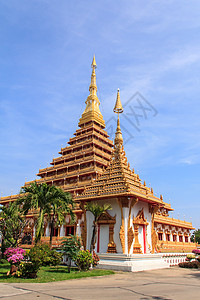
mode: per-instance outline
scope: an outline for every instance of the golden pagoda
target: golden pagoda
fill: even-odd
[[[89,88],[89,95],[85,101],[86,107],[78,123],[79,127],[74,134],[74,137],[70,138],[67,146],[60,149],[59,157],[53,159],[50,167],[40,169],[37,175],[41,178],[35,182],[58,186],[71,193],[76,204],[75,212],[77,217],[75,226],[71,224],[69,216],[66,216],[65,224],[55,230],[53,241],[53,245],[58,245],[61,237],[76,234],[82,237],[84,248],[89,250],[93,221],[92,217],[84,208],[84,204],[89,201],[98,202],[99,204],[110,203],[112,210],[103,214],[98,220],[98,231],[96,245],[96,252],[101,253],[121,253],[125,255],[148,254],[163,252],[189,252],[197,246],[190,242],[190,231],[194,229],[191,223],[168,217],[172,209],[170,204],[163,201],[163,197],[156,197],[152,188],[147,187],[146,182],[142,183],[138,174],[131,170],[124,149],[119,115],[123,112],[119,88],[113,112],[118,114],[114,145],[105,130],[105,123],[99,107],[100,103],[97,95],[96,72],[97,65],[94,56],[91,67],[92,67],[91,82]],[[1,204],[5,205],[10,202],[17,200],[20,194],[1,198]],[[38,212],[31,212],[27,217],[31,219],[32,236],[34,236],[35,216]],[[43,240],[49,239],[49,223],[44,223],[45,233]],[[24,183],[29,186],[33,181]]]
[[[35,180],[38,183],[46,183],[51,185],[55,185],[60,187],[74,195],[82,193],[85,187],[96,179],[98,175],[102,173],[109,163],[112,154],[113,144],[104,128],[105,128],[105,122],[99,108],[100,102],[97,96],[97,90],[95,69],[97,68],[94,55],[91,67],[92,67],[91,82],[89,88],[90,93],[86,101],[86,107],[79,121],[79,127],[74,134],[74,137],[70,138],[67,146],[62,148],[60,152],[61,156],[53,159],[50,167],[39,169],[37,176],[42,178]],[[14,195],[1,198],[1,204],[5,204],[16,200],[21,195]],[[82,211],[77,204],[76,212],[80,217]],[[69,225],[70,233],[74,233],[77,227],[70,228],[74,226]],[[34,181],[25,182],[25,186],[30,184]],[[59,236],[59,231],[55,233]],[[65,233],[69,232],[65,229]]]

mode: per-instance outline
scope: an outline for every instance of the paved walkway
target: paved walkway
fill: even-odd
[[[173,268],[167,269],[148,271],[133,273],[116,273],[118,274],[102,277],[97,277],[72,280],[58,282],[37,284],[33,283],[0,283],[0,299],[15,300],[50,299],[81,300],[98,300],[102,299],[111,300],[126,299],[124,300],[135,299],[146,300],[150,299],[165,300],[175,299],[182,300],[191,300],[200,299],[200,271],[195,269],[182,269],[174,266]]]

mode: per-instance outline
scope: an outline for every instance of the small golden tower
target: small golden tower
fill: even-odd
[[[95,58],[95,54],[91,65],[92,71],[91,78],[91,82],[89,87],[89,91],[90,93],[85,102],[86,103],[86,107],[79,121],[79,124],[78,124],[81,128],[81,125],[91,122],[91,121],[94,122],[98,123],[103,128],[105,128],[105,122],[99,108],[100,102],[97,95],[96,75],[95,70],[97,67]]]
[[[119,114],[122,113],[123,113],[123,108],[121,103],[119,89],[118,89],[117,93],[117,97],[114,109],[113,110],[114,112],[118,114],[117,127],[117,131],[116,129],[114,144],[115,142],[115,147],[120,148],[121,145],[122,147],[123,141],[122,134],[120,126]]]

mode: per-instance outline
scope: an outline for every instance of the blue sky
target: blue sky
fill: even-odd
[[[77,128],[78,121],[84,109],[89,87],[91,70],[90,66],[94,52],[98,66],[97,71],[98,96],[101,102],[101,110],[108,127],[115,124],[112,111],[116,97],[117,88],[120,88],[121,100],[125,107],[121,122],[125,141],[125,148],[130,164],[145,182],[152,187],[157,195],[163,194],[164,200],[169,201],[175,210],[173,216],[193,221],[194,226],[200,227],[200,117],[200,74],[200,1],[186,1],[99,1],[29,0],[11,1],[0,1],[0,167],[0,192],[4,195],[18,192],[25,180],[34,180],[40,166],[45,167],[72,136]],[[138,109],[138,97],[132,97],[137,91],[141,95],[139,100],[148,110],[137,119],[132,113]]]

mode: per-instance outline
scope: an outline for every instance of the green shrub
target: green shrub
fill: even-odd
[[[8,263],[7,259],[2,259],[4,258],[0,259],[0,264],[4,264]]]
[[[71,235],[71,236],[62,240],[61,249],[62,253],[72,260],[75,260],[77,255],[79,252],[82,245],[80,239],[76,236]]]
[[[80,240],[81,239],[76,236],[71,235],[71,236],[62,240],[61,249],[63,255],[66,255],[68,262],[68,272],[70,272],[71,268],[72,261],[74,261],[75,263],[78,254],[82,245]]]
[[[25,262],[21,262],[18,270],[16,273],[16,274],[18,277],[27,278],[36,278],[37,276],[37,274],[40,268],[40,263],[36,262],[28,261],[23,261]]]
[[[96,267],[99,261],[100,260],[98,255],[93,251],[93,258],[92,256],[93,260],[93,267]]]
[[[80,250],[76,258],[75,262],[79,269],[82,270],[88,270],[90,267],[92,263],[93,265],[93,260],[92,255],[89,250]]]
[[[52,266],[56,266],[60,264],[62,260],[62,253],[60,253],[55,250],[51,250],[50,265]]]
[[[185,262],[179,263],[179,267],[186,268],[200,268],[200,263],[197,261],[194,261],[190,262]]]
[[[37,245],[32,248],[31,249],[27,254],[29,260],[42,266],[54,266],[59,265],[62,259],[62,254],[57,252],[57,251],[49,248],[51,247],[47,244],[39,244],[41,245]]]
[[[188,261],[192,261],[190,260],[195,259],[195,255],[193,254],[188,254],[186,258],[187,258]]]

